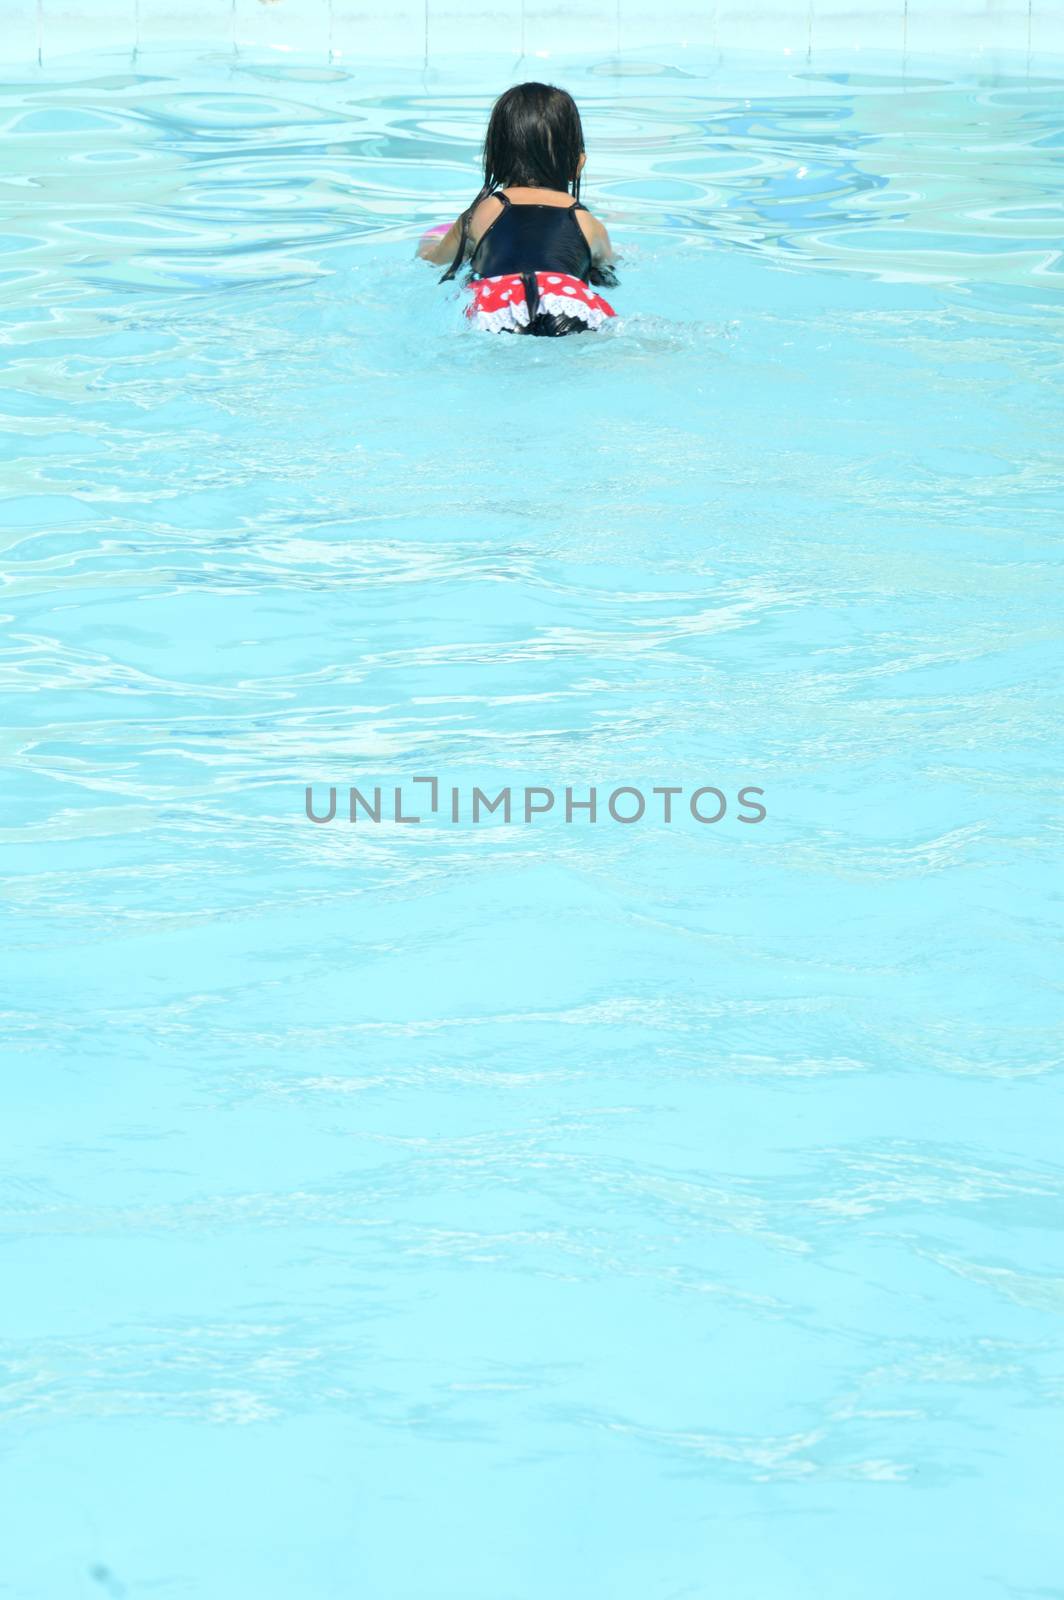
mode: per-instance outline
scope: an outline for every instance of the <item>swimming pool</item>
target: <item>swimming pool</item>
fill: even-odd
[[[412,251],[419,232],[471,197],[482,122],[513,61],[359,74],[341,62],[224,53],[79,59],[9,76],[4,139],[5,693],[5,1276],[0,1395],[5,1538],[0,1594],[327,1600],[898,1600],[1060,1595],[1061,1541],[1049,1515],[1061,1422],[1059,805],[1062,70],[1025,60],[982,77],[950,62],[817,64],[638,56],[550,63],[585,111],[589,201],[607,217],[623,258],[616,330],[562,342],[478,339]],[[685,806],[696,788],[763,789],[765,820],[701,822]],[[471,820],[472,789],[550,790],[552,810]],[[614,821],[608,794],[681,789],[673,820]],[[345,820],[349,787],[383,794],[381,822]],[[306,787],[340,797],[333,823],[307,821]],[[601,812],[563,811],[596,785]]]

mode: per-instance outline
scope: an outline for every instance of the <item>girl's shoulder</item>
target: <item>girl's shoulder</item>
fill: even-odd
[[[493,194],[480,201],[474,208],[470,217],[470,233],[472,238],[475,242],[500,214],[504,208],[504,202],[498,198],[497,194]]]

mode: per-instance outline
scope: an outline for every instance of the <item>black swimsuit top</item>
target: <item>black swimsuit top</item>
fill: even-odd
[[[591,281],[593,257],[592,250],[576,216],[577,210],[586,209],[578,199],[568,207],[533,203],[514,203],[497,190],[490,198],[499,199],[503,209],[481,236],[470,256],[470,270],[475,277],[482,278],[537,271],[565,273],[587,282]]]

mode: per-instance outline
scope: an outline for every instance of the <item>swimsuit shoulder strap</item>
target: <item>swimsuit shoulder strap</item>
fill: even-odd
[[[506,195],[500,189],[493,192],[488,198],[495,199],[500,202],[504,210],[510,207],[511,203]]]

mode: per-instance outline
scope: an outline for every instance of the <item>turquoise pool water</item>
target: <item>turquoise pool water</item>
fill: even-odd
[[[717,68],[687,60],[476,65],[459,78],[227,56],[82,59],[5,85],[0,280],[7,463],[3,512],[5,1147],[0,1365],[0,1595],[274,1600],[1046,1600],[1064,1593],[1055,1503],[1063,1398],[1060,1125],[1061,201],[1064,75],[1029,65],[982,79],[945,66]],[[589,202],[607,217],[623,259],[616,329],[558,343],[476,337],[412,246],[476,190],[476,148],[491,95],[529,74],[561,79],[585,108]],[[344,821],[349,785],[423,808],[429,774],[449,790],[763,789],[765,821],[672,819],[517,818]],[[335,823],[306,820],[305,788],[341,794]]]

